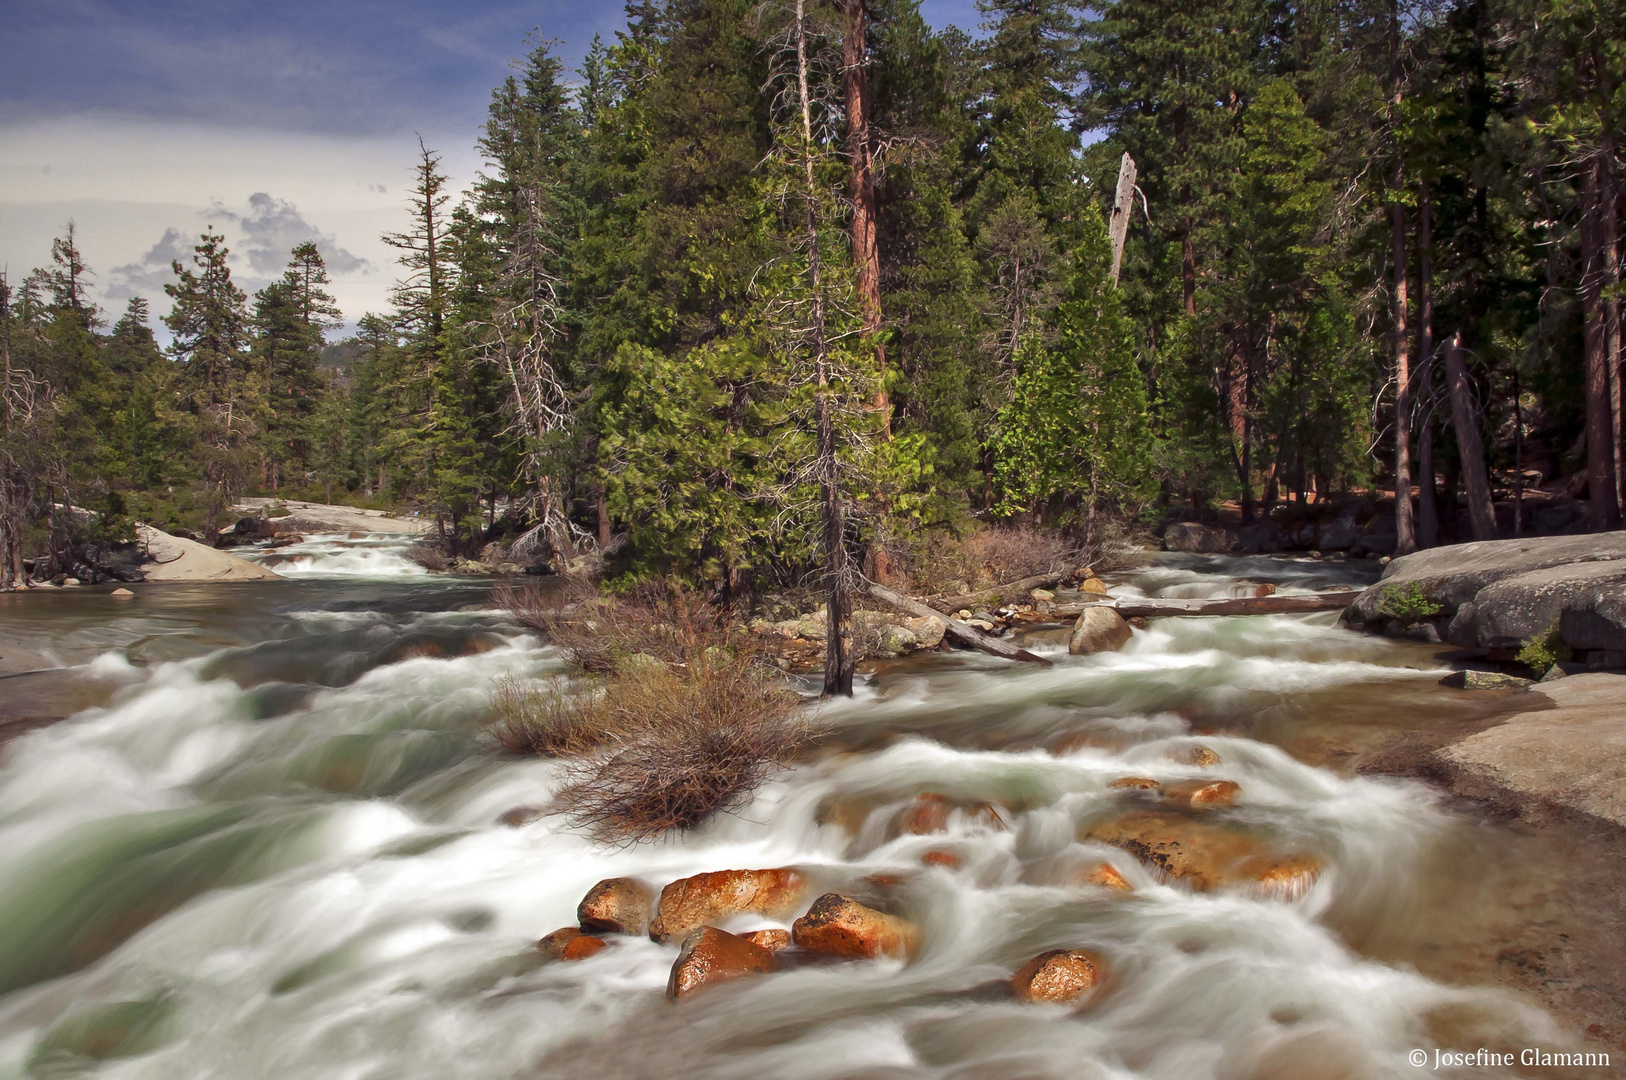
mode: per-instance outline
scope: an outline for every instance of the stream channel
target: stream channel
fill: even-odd
[[[1462,812],[1421,782],[1359,772],[1363,754],[1406,728],[1472,713],[1480,697],[1440,687],[1441,661],[1430,649],[1345,632],[1331,615],[1156,620],[1118,653],[1073,658],[1057,643],[1032,646],[1057,662],[1045,671],[968,652],[923,654],[863,677],[856,698],[819,709],[828,735],[808,761],[780,774],[737,813],[665,842],[605,848],[546,814],[515,828],[498,821],[508,810],[546,804],[556,764],[503,757],[480,731],[495,678],[558,672],[558,655],[491,607],[490,582],[431,576],[404,558],[401,538],[316,538],[273,554],[282,582],[142,587],[122,602],[94,590],[12,598],[0,616],[48,657],[102,688],[100,704],[0,745],[0,1077],[436,1080],[521,1076],[786,1078],[1204,1078],[1571,1075],[1551,1068],[1434,1067],[1433,1048],[1574,1048],[1578,1036],[1530,997],[1493,984],[1494,959],[1542,900],[1505,883],[1538,874],[1521,836]],[[885,904],[920,925],[923,945],[910,961],[803,966],[669,1004],[662,994],[677,948],[625,936],[583,962],[542,964],[534,940],[573,921],[577,901],[599,879],[629,875],[659,886],[703,870],[798,866],[819,886]],[[1317,858],[1325,869],[1299,896],[1166,884],[1125,852],[1078,837],[1143,794],[1108,786],[1129,776],[1234,780],[1242,794],[1215,819]],[[1264,581],[1288,590],[1369,583],[1374,567],[1288,560],[1169,556],[1116,579],[1115,594],[1238,596]],[[1083,1009],[1012,1002],[1001,981],[1040,950],[1090,948],[1111,974]],[[1000,805],[1002,822],[956,812],[945,834],[897,835],[887,824],[921,791]],[[1078,865],[1114,865],[1133,891],[1074,884]],[[921,865],[929,850],[952,852],[958,867]],[[1199,744],[1218,756],[1218,765],[1183,764]],[[725,930],[790,925],[751,917]]]

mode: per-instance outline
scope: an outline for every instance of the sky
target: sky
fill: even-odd
[[[148,297],[156,317],[169,308],[163,290],[173,258],[187,259],[199,233],[211,226],[227,236],[234,278],[250,293],[278,277],[294,244],[313,239],[325,256],[347,323],[384,308],[398,268],[380,235],[406,227],[404,204],[419,137],[440,155],[455,184],[467,184],[480,164],[473,145],[491,93],[532,30],[558,41],[559,54],[574,67],[596,33],[609,40],[623,23],[620,4],[563,0],[277,0],[3,0],[5,33],[0,35],[0,265],[14,282],[50,260],[51,241],[72,221],[99,301],[114,319],[132,294]],[[923,0],[923,13],[934,26],[977,27],[974,0]]]

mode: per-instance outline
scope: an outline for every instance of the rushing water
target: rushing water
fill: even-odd
[[[1418,974],[1394,930],[1422,917],[1435,878],[1452,875],[1464,825],[1417,783],[1342,775],[1289,756],[1297,742],[1336,743],[1357,726],[1391,724],[1397,702],[1441,700],[1427,652],[1350,635],[1325,616],[1157,621],[1119,654],[1058,660],[1043,672],[964,653],[895,664],[821,715],[831,732],[823,755],[777,778],[740,812],[671,842],[605,849],[548,816],[516,828],[497,823],[505,810],[546,802],[554,765],[501,757],[477,734],[494,677],[558,671],[556,655],[488,610],[484,585],[428,576],[402,556],[402,540],[321,538],[273,553],[290,582],[145,589],[110,619],[105,595],[58,596],[13,614],[116,690],[108,704],[10,742],[0,756],[0,1077],[255,1078],[342,1080],[519,1076],[1088,1078],[1358,1077],[1418,1074],[1404,1059],[1413,1047],[1562,1045],[1566,1037],[1544,1013],[1502,991],[1447,986]],[[582,893],[605,876],[640,876],[655,886],[697,871],[790,864],[803,868],[820,888],[875,892],[866,875],[899,874],[887,901],[922,925],[924,945],[912,961],[803,967],[668,1005],[662,993],[676,949],[626,937],[584,962],[540,964],[534,939],[571,921]],[[1078,824],[1106,816],[1126,795],[1106,785],[1127,774],[1235,779],[1244,794],[1231,819],[1322,857],[1329,869],[1293,902],[1233,891],[1198,894],[1159,882],[1124,854],[1078,841]],[[1289,589],[1355,579],[1323,564],[1208,558],[1165,563],[1131,577],[1119,591],[1214,596],[1270,579]],[[1012,1003],[996,984],[1038,950],[1086,946],[1107,958],[1112,981],[1085,1012]],[[923,790],[1007,805],[1008,830],[956,816],[947,835],[890,837],[884,823]],[[1134,893],[1059,884],[1063,867],[1106,857],[1134,884]],[[1200,741],[1223,759],[1208,771],[1177,763],[1170,753]],[[921,867],[928,848],[960,854],[961,868]]]

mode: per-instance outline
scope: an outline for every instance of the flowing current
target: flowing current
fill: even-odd
[[[59,594],[14,611],[66,662],[113,688],[109,702],[0,747],[0,1077],[237,1078],[392,1080],[527,1076],[813,1078],[1356,1077],[1419,1075],[1405,1060],[1413,1047],[1558,1044],[1566,1037],[1546,1014],[1503,990],[1450,985],[1419,973],[1436,911],[1473,856],[1474,831],[1419,784],[1322,768],[1407,710],[1451,709],[1430,653],[1345,632],[1328,616],[1157,620],[1120,653],[1072,659],[1059,644],[1034,646],[1057,661],[1043,672],[964,652],[892,663],[819,717],[830,732],[820,755],[780,775],[739,812],[669,842],[605,848],[547,815],[510,827],[505,811],[546,805],[555,765],[503,757],[479,734],[494,678],[560,671],[557,654],[489,609],[488,584],[429,576],[404,557],[402,540],[322,537],[261,556],[289,582],[145,588],[119,608],[103,594]],[[583,962],[542,964],[534,940],[570,923],[584,891],[607,876],[637,876],[655,886],[704,870],[797,865],[818,888],[868,896],[888,880],[887,904],[920,924],[923,945],[911,961],[804,967],[719,988],[672,1006],[662,995],[676,948],[624,937]],[[1289,900],[1237,889],[1200,893],[1161,882],[1122,851],[1080,840],[1082,823],[1103,819],[1134,796],[1108,784],[1124,775],[1235,780],[1243,793],[1227,820],[1319,856],[1327,868],[1306,894]],[[1115,592],[1221,596],[1268,580],[1288,589],[1362,580],[1341,568],[1286,561],[1184,558],[1129,575]],[[1086,1010],[1012,1002],[999,984],[1039,950],[1084,947],[1104,957],[1111,977]],[[920,791],[1003,805],[1006,828],[956,813],[946,834],[896,837],[886,824]],[[1067,869],[1107,860],[1134,892],[1068,883]],[[1221,758],[1207,770],[1179,762],[1198,743]],[[927,850],[954,852],[959,867],[922,865]],[[724,929],[789,925],[748,917]]]

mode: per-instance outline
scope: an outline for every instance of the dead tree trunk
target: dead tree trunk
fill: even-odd
[[[836,449],[832,395],[833,391],[818,225],[818,190],[815,171],[804,0],[796,0],[794,25],[803,176],[804,240],[807,250],[806,281],[809,295],[816,403],[816,471],[822,522],[822,549],[827,600],[826,661],[823,694],[851,696],[855,658],[851,646],[850,560],[847,549]]]
[[[1137,167],[1130,155],[1126,152],[1122,155],[1109,233],[1112,246],[1112,257],[1111,278],[1115,283],[1119,280],[1122,256],[1130,220],[1137,177]]]
[[[1461,346],[1461,332],[1457,331],[1447,343],[1445,354],[1447,376],[1452,406],[1453,424],[1459,451],[1463,481],[1467,496],[1472,535],[1475,541],[1497,539],[1494,510],[1484,459],[1482,444]]]

